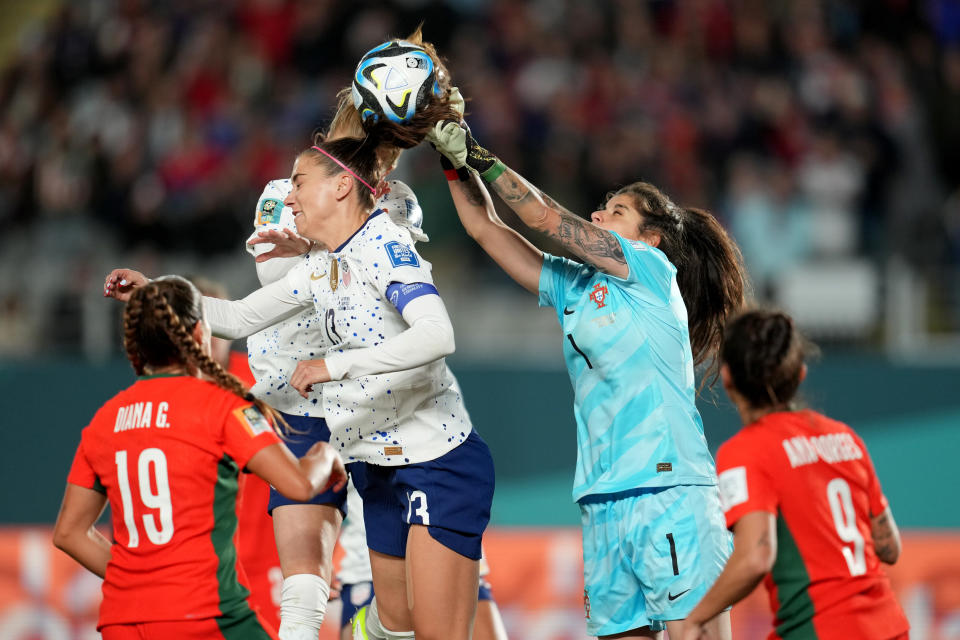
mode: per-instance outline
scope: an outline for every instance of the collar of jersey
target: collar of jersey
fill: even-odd
[[[147,374],[141,375],[136,378],[139,380],[146,380],[151,379],[162,378],[183,377],[189,375],[182,372],[180,373],[169,373]]]
[[[371,213],[368,217],[360,227],[345,241],[338,247],[332,253],[337,253],[341,252],[352,239],[375,217],[383,213],[383,209],[378,209]]]

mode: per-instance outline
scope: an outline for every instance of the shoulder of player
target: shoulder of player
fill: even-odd
[[[721,445],[717,452],[717,462],[725,467],[738,466],[747,462],[752,466],[757,465],[769,455],[768,450],[772,444],[771,434],[755,424],[744,427]]]
[[[627,261],[642,262],[648,270],[652,264],[672,274],[676,272],[676,267],[661,250],[648,244],[641,240],[631,240],[623,238],[617,234],[613,234],[619,241]]]
[[[391,258],[411,253],[419,256],[409,232],[392,221],[386,213],[380,213],[361,232],[361,236],[355,247],[349,247],[355,255],[359,255],[363,259],[369,258],[375,260],[382,257]]]

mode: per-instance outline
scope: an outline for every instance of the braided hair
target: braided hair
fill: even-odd
[[[793,400],[802,379],[802,370],[805,358],[815,352],[815,347],[805,339],[795,327],[791,317],[781,312],[754,310],[745,313],[732,320],[725,329],[721,356],[722,361],[728,367],[734,388],[755,408],[782,407],[793,408]]]
[[[193,365],[218,386],[252,403],[276,425],[287,425],[276,411],[252,395],[244,384],[203,351],[202,347],[193,337],[192,333],[198,322],[202,321],[202,296],[195,286],[184,278],[172,275],[159,278],[134,290],[126,305],[124,313],[124,348],[137,375],[142,375],[146,370],[175,365]]]

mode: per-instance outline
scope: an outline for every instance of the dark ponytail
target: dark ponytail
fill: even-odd
[[[742,314],[731,321],[725,329],[721,355],[722,362],[728,367],[734,388],[755,408],[780,407],[789,407],[801,382],[801,371],[805,360],[815,349],[795,328],[792,318],[781,312],[755,310]]]
[[[681,210],[682,222],[675,256],[666,255],[677,268],[678,285],[687,309],[691,344],[696,365],[710,360],[711,385],[716,379],[719,369],[716,359],[722,341],[725,322],[729,316],[740,311],[744,304],[747,278],[740,250],[714,216],[702,209],[687,208]]]
[[[678,207],[657,188],[647,182],[635,182],[609,195],[625,194],[632,197],[635,208],[641,213],[644,221],[640,231],[654,231],[661,237],[658,247],[677,269],[677,283],[687,310],[690,342],[695,365],[708,363],[707,374],[704,378],[705,384],[712,385],[720,372],[716,359],[722,339],[724,324],[729,315],[742,309],[746,295],[747,279],[740,250],[714,216],[702,209]]]

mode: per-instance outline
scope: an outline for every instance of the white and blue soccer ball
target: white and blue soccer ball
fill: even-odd
[[[375,123],[384,118],[398,124],[408,123],[418,111],[429,103],[431,95],[439,97],[442,93],[437,78],[436,63],[422,47],[405,40],[393,40],[377,46],[366,53],[359,62],[352,83],[352,96],[354,104],[365,124]]]

